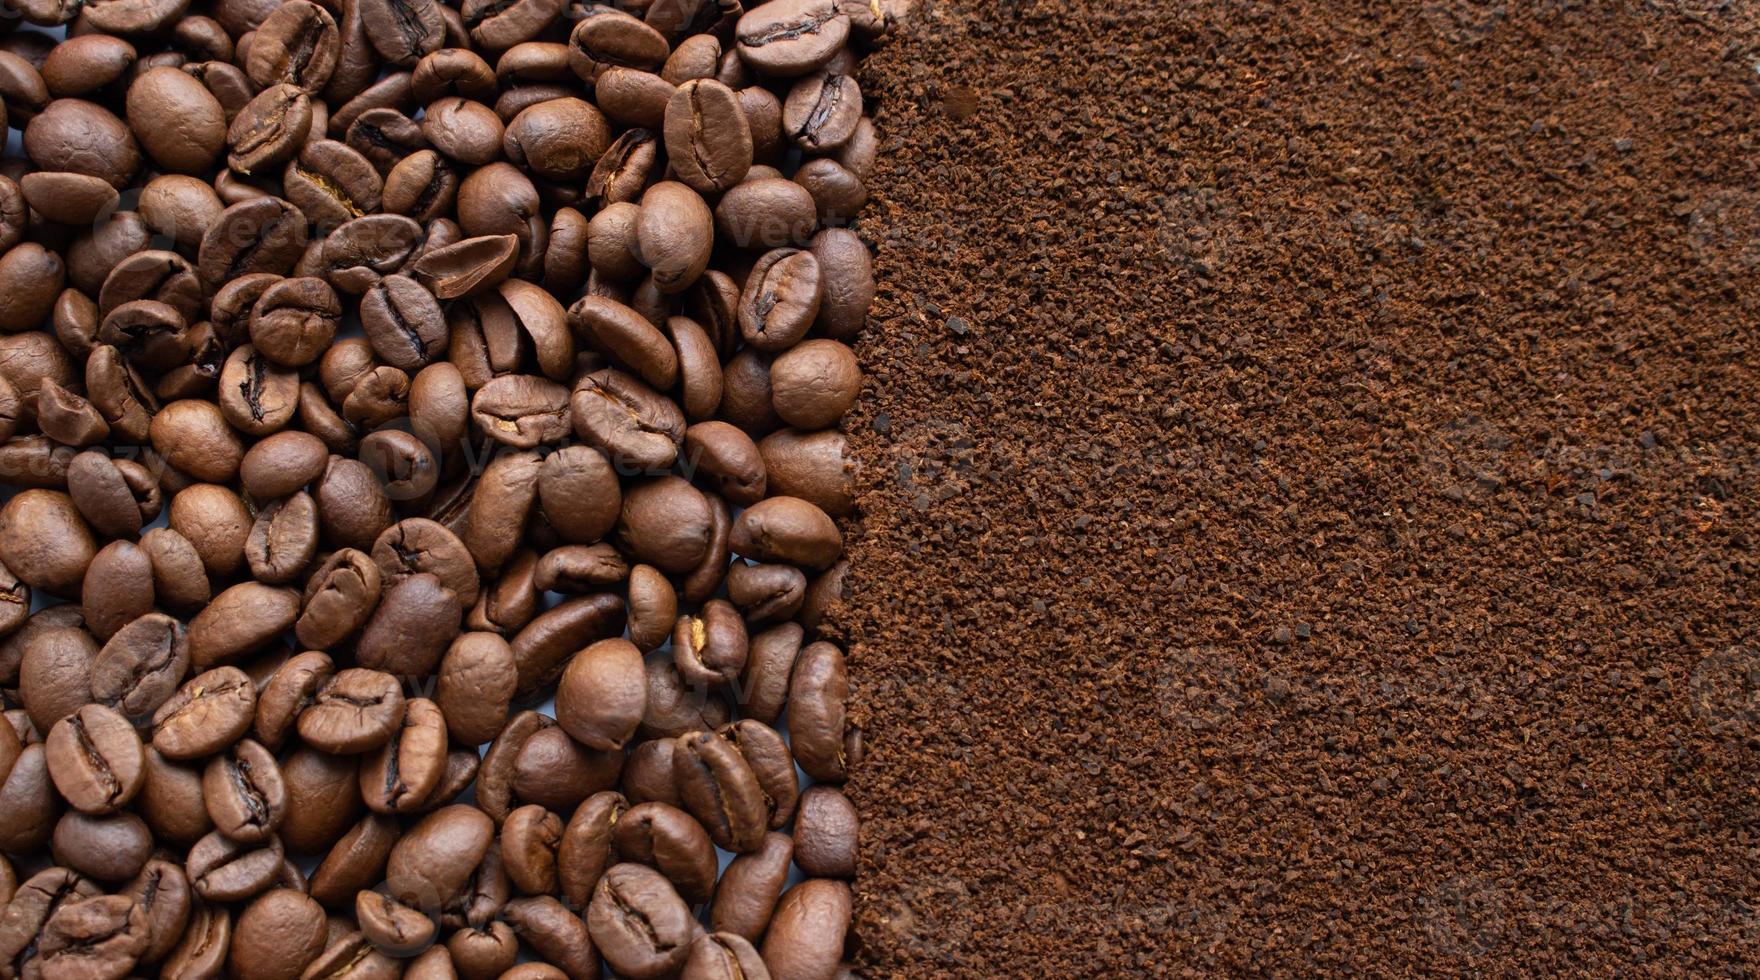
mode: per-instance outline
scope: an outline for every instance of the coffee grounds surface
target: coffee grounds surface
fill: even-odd
[[[1185,972],[1733,974],[1753,969],[1760,938],[1760,651],[1755,604],[1760,282],[1760,48],[1739,31],[1750,6],[1673,0],[1169,3],[1162,0],[964,0],[932,4],[862,71],[888,142],[862,232],[878,246],[879,307],[860,351],[869,382],[850,429],[862,462],[863,511],[837,631],[849,640],[854,707],[870,751],[849,785],[865,824],[857,906],[862,961],[869,976],[1100,976]]]

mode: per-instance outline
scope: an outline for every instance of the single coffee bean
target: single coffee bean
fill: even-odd
[[[823,294],[815,326],[830,339],[847,341],[857,335],[863,328],[876,291],[871,257],[865,244],[847,228],[826,228],[813,237],[809,248],[819,263]]]
[[[752,771],[761,789],[766,807],[768,828],[772,830],[780,829],[793,818],[798,800],[799,788],[794,762],[788,744],[774,728],[753,718],[743,718],[717,730],[720,735],[736,747]]]
[[[172,697],[190,666],[187,638],[182,623],[162,613],[149,613],[134,619],[119,629],[104,644],[92,666],[91,693],[98,702],[137,722],[151,718],[158,709]]]
[[[691,571],[701,562],[710,544],[712,516],[710,505],[703,494],[683,479],[675,476],[664,476],[635,485],[624,494],[617,531],[617,544],[633,559],[653,565],[665,572],[679,574]]]
[[[288,888],[277,888],[259,895],[241,912],[233,928],[227,966],[230,975],[268,980],[296,980],[310,963],[322,953],[327,943],[326,919],[322,907],[308,896]]]
[[[137,75],[127,88],[126,113],[130,127],[153,162],[166,170],[182,174],[202,174],[212,167],[226,147],[227,118],[220,101],[193,75],[173,67],[155,67]]]
[[[766,253],[753,268],[742,293],[739,310],[739,327],[747,342],[759,350],[773,353],[786,350],[800,341],[811,327],[817,316],[823,293],[817,260],[811,252],[785,248]]]
[[[664,390],[671,388],[677,379],[678,363],[676,352],[664,333],[630,307],[614,300],[593,296],[585,296],[569,309],[569,317],[576,330],[591,335],[601,347],[654,388]]]
[[[569,65],[583,81],[591,82],[605,68],[618,66],[646,70],[658,69],[669,55],[669,44],[663,35],[634,16],[606,5],[595,5],[587,8],[569,36]]]
[[[260,581],[269,584],[285,584],[293,582],[304,572],[316,553],[319,536],[316,503],[303,491],[290,497],[272,502],[261,511],[246,544],[246,556],[253,575]]]
[[[791,88],[784,103],[783,124],[790,139],[808,153],[823,154],[837,150],[850,140],[862,116],[862,96],[858,83],[851,75],[825,70],[802,78]]]
[[[800,498],[772,496],[745,510],[734,523],[730,544],[734,551],[743,557],[762,562],[784,562],[822,571],[838,558],[842,551],[841,537],[834,522],[819,508]]]
[[[599,878],[585,919],[593,942],[609,965],[620,973],[637,977],[657,977],[682,968],[696,927],[687,907],[670,882],[659,873],[641,864],[614,864]]]
[[[775,977],[833,976],[842,957],[852,915],[852,893],[847,883],[828,879],[811,879],[794,886],[782,896],[761,945],[763,959]]]
[[[250,739],[244,739],[208,763],[203,776],[204,800],[216,827],[230,838],[241,843],[260,843],[278,830],[286,815],[287,805],[286,785],[274,756],[260,744]]]
[[[506,375],[492,380],[478,390],[471,403],[472,418],[480,430],[496,441],[520,449],[529,449],[561,440],[571,430],[570,390],[545,378],[528,375]]]
[[[336,646],[363,627],[376,609],[381,593],[382,576],[378,565],[365,553],[353,548],[342,548],[332,554],[308,579],[301,612],[295,624],[296,637],[306,646],[321,650]]]
[[[714,209],[717,231],[723,238],[740,247],[774,249],[807,242],[818,219],[812,196],[800,184],[778,177],[749,178],[728,189]]]
[[[232,205],[223,212],[202,238],[197,268],[203,280],[213,288],[239,276],[261,272],[286,275],[307,245],[306,219],[293,205],[277,197],[263,196]]]
[[[717,599],[706,603],[698,613],[680,617],[672,635],[674,663],[688,684],[708,686],[729,683],[741,673],[747,658],[748,637],[743,619],[730,602]]]
[[[695,79],[683,82],[672,96],[665,111],[664,130],[666,148],[680,179],[700,193],[707,195],[725,192],[742,181],[753,161],[752,138],[747,118],[734,91],[720,82],[710,79]],[[852,113],[859,118],[862,105],[857,91]],[[837,124],[841,126],[850,106],[838,113]]]
[[[620,583],[628,578],[628,565],[618,551],[609,543],[591,545],[565,545],[547,552],[539,561],[534,570],[534,586],[542,591],[569,594],[580,594]]]
[[[486,235],[466,239],[442,248],[428,250],[411,266],[414,278],[441,300],[456,299],[490,289],[506,279],[512,272],[519,253],[519,239],[513,235]]]
[[[648,704],[638,731],[645,738],[674,738],[695,730],[713,730],[726,723],[729,716],[729,706],[720,694],[701,687],[693,688],[680,676],[670,657],[656,657],[647,662]]]
[[[133,877],[145,866],[154,845],[153,836],[145,822],[133,812],[125,810],[111,815],[93,816],[74,811],[65,812],[56,824],[51,840],[51,854],[56,862],[97,880],[109,883],[118,883]]]
[[[387,743],[401,726],[406,705],[396,678],[376,670],[352,668],[338,672],[321,687],[313,704],[300,715],[297,727],[300,735],[306,742],[325,751],[340,754],[364,753]]]
[[[432,574],[420,573],[391,585],[361,633],[356,649],[356,659],[362,666],[398,675],[424,676],[432,673],[446,649],[459,632],[463,607],[457,594]]]
[[[398,957],[406,957],[429,947],[437,935],[438,924],[431,916],[380,891],[364,890],[357,894],[354,906],[354,916],[364,936],[373,947],[385,954]]]
[[[566,541],[588,544],[602,540],[614,527],[621,508],[622,496],[616,473],[604,453],[590,447],[577,445],[564,447],[545,456],[537,478],[538,498],[545,520]]]
[[[783,430],[765,437],[758,445],[768,475],[770,492],[779,496],[792,496],[806,500],[833,516],[847,516],[854,507],[854,461],[849,454],[847,438],[840,432],[829,430],[810,432]]]
[[[569,734],[589,747],[601,749],[621,748],[633,734],[641,719],[647,699],[645,674],[640,651],[630,642],[619,639],[606,639],[587,647],[569,661],[557,691],[557,720]]]
[[[584,179],[612,141],[611,128],[599,109],[581,99],[566,96],[536,103],[520,111],[505,128],[501,149],[510,160],[547,180],[572,182]]]
[[[614,827],[629,807],[629,802],[616,792],[607,791],[594,794],[582,803],[564,829],[556,850],[558,885],[565,900],[575,909],[588,905],[599,879],[612,864],[615,856],[613,840]]]
[[[410,813],[425,803],[438,787],[445,772],[447,752],[447,725],[441,710],[434,702],[424,698],[415,698],[407,701],[403,720],[397,733],[384,745],[369,755],[360,771],[361,794],[367,806],[377,813]]]
[[[632,751],[621,776],[620,789],[631,803],[662,802],[682,808],[684,803],[679,786],[674,777],[677,740],[670,738],[657,738],[637,743]]]
[[[513,811],[503,823],[500,842],[502,862],[514,887],[526,894],[547,895],[557,890],[557,851],[563,831],[561,818],[540,805],[528,804]]]
[[[849,35],[849,18],[839,11],[834,0],[773,0],[746,13],[739,20],[735,33],[739,53],[746,63],[767,75],[785,77],[804,75],[825,64],[842,48]]]
[[[709,900],[716,879],[717,863],[711,839],[698,822],[683,810],[665,803],[649,802],[633,806],[614,827],[613,839],[619,858],[653,866],[672,883],[686,902],[694,905]]]
[[[249,676],[236,667],[224,666],[209,670],[190,679],[155,712],[152,719],[152,746],[168,759],[181,760],[201,758],[221,751],[243,736],[250,728],[257,706],[256,686]]]
[[[551,896],[541,896],[518,899],[507,904],[505,913],[516,934],[547,963],[558,968],[571,980],[595,980],[602,972],[599,954],[581,917]]]
[[[363,327],[375,351],[391,365],[407,371],[417,370],[441,355],[445,349],[447,336],[445,319],[435,298],[416,280],[398,274],[381,279],[361,299],[360,311]]]
[[[249,316],[249,328],[252,344],[266,356],[279,364],[295,368],[314,363],[330,345],[341,320],[342,306],[334,289],[322,279],[307,276],[280,280],[268,286],[253,306]]]
[[[310,892],[315,899],[332,908],[352,906],[360,892],[382,879],[391,850],[401,832],[400,824],[393,817],[369,813],[342,836],[311,875]],[[354,780],[348,780],[349,788],[358,790]]]
[[[756,777],[744,758],[733,744],[711,732],[696,732],[680,737],[674,755],[675,775],[685,807],[707,830],[718,847],[735,852],[745,852],[756,849],[767,829],[768,814],[764,795]]]
[[[360,11],[366,34],[375,50],[387,63],[405,68],[413,67],[421,58],[441,48],[445,43],[446,23],[438,4],[429,0],[362,0]]]
[[[479,594],[479,577],[470,554],[461,540],[443,525],[425,518],[408,518],[386,529],[373,544],[372,555],[387,586],[395,586],[408,578],[425,572],[433,574],[447,588],[456,594],[464,605],[474,604]]]
[[[13,496],[0,511],[0,552],[10,569],[27,585],[61,596],[75,596],[96,550],[91,534],[70,497],[55,490],[28,489]]]
[[[520,743],[512,765],[511,780],[512,800],[539,804],[556,811],[569,811],[593,794],[616,787],[625,755],[621,750],[596,750],[583,747],[559,727],[549,726],[534,732]]]
[[[584,188],[584,195],[589,202],[597,202],[604,206],[620,203],[633,203],[640,198],[659,162],[661,140],[658,134],[647,128],[632,128],[617,137],[595,165]]]
[[[432,149],[419,149],[396,160],[385,174],[382,201],[384,211],[407,216],[420,222],[430,222],[452,211],[455,204],[459,186],[459,177],[452,165]]]
[[[789,704],[789,722],[792,750],[797,762],[808,775],[823,782],[842,782],[859,744],[859,733],[848,724],[846,704],[849,689],[843,653],[831,643],[822,641],[811,644],[800,652],[790,681]]]
[[[629,617],[631,641],[645,653],[655,649],[668,638],[675,624],[678,605],[676,592],[664,575],[651,565],[639,564],[632,567],[629,582]]]
[[[80,812],[97,815],[113,813],[130,802],[139,791],[144,779],[144,756],[140,739],[127,719],[111,709],[98,704],[88,704],[54,724],[45,743],[49,773],[61,795]]]
[[[220,593],[190,621],[188,635],[192,660],[197,667],[204,669],[237,660],[262,648],[293,625],[298,613],[300,597],[296,591],[245,581]]]
[[[492,844],[494,824],[482,811],[468,806],[456,805],[443,808],[425,817],[406,832],[392,848],[386,874],[388,895],[418,910],[437,910],[470,887],[472,877]]]
[[[684,968],[680,975],[681,980],[768,980],[770,973],[757,951],[747,939],[736,934],[716,932],[698,937],[692,944]]]
[[[673,294],[687,289],[706,270],[713,241],[713,216],[700,195],[685,184],[673,181],[661,181],[648,189],[641,197],[641,211],[637,223],[637,240],[640,257],[652,272],[656,285],[662,293]]]
[[[82,605],[87,628],[101,641],[106,641],[127,623],[151,611],[153,607],[152,569],[150,560],[143,549],[131,541],[112,541],[99,551],[88,568],[82,587]]]
[[[484,569],[495,569],[504,564],[517,548],[536,497],[537,474],[542,461],[535,450],[505,451],[496,456],[484,470],[471,495],[460,534],[472,556]]]
[[[150,746],[145,753],[146,778],[133,806],[161,842],[181,847],[191,845],[213,829],[204,802],[199,769],[171,761]]]
[[[736,562],[729,568],[726,580],[730,600],[742,610],[748,623],[754,625],[784,621],[793,617],[804,601],[808,579],[799,569],[788,565],[751,564]]]
[[[272,835],[263,842],[249,844],[235,841],[216,831],[201,838],[191,847],[186,868],[192,887],[204,899],[211,902],[233,902],[251,898],[272,888],[283,870],[285,855],[279,839]]]
[[[407,972],[400,961],[379,951],[363,933],[356,931],[331,940],[323,953],[312,962],[301,975],[301,980],[323,980],[328,977],[337,980],[393,980],[416,972],[415,964],[427,956],[416,958]],[[435,947],[430,952],[446,953],[443,947]]]
[[[292,657],[275,670],[258,695],[252,730],[257,740],[271,749],[279,749],[293,732],[300,715],[315,702],[318,691],[333,674],[334,666],[331,658],[323,653],[308,651]]]
[[[819,785],[810,787],[802,793],[794,832],[796,861],[809,876],[829,878],[848,878],[855,876],[859,827],[859,819],[853,804],[835,787]]]
[[[663,127],[667,107],[677,88],[653,72],[612,66],[601,71],[594,83],[594,97],[599,107],[607,117],[619,124],[658,130]]]
[[[26,973],[45,977],[86,977],[116,980],[130,975],[148,943],[149,933],[145,914],[132,899],[124,894],[91,898],[61,905],[44,925],[35,945],[35,954]]]
[[[167,860],[155,858],[146,862],[139,872],[120,893],[134,901],[145,916],[148,936],[146,946],[139,958],[141,963],[161,963],[172,953],[189,924],[194,903],[193,893],[181,866]]]
[[[491,740],[505,722],[517,683],[517,671],[510,646],[501,636],[487,632],[469,632],[461,635],[452,643],[440,664],[435,691],[435,701],[441,707],[451,740],[468,745],[480,745]]]
[[[775,831],[765,834],[758,848],[750,852],[736,856],[723,872],[710,908],[710,927],[718,933],[731,933],[756,943],[768,926],[788,879],[793,852],[793,842],[790,836]]]
[[[296,750],[280,762],[281,776],[286,788],[286,811],[278,832],[285,848],[294,854],[314,854],[327,852],[356,823],[362,810],[359,786],[359,758],[352,756],[336,756],[307,747]]]

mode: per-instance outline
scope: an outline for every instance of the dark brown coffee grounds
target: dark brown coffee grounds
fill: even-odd
[[[855,891],[867,976],[1114,976],[1147,973],[1733,974],[1752,970],[1760,924],[1754,854],[1760,843],[1760,642],[1754,610],[1760,224],[1760,49],[1739,32],[1747,5],[1668,0],[1424,0],[1407,4],[965,0],[932,4],[861,72],[887,140],[863,234],[878,245],[879,308],[859,354],[869,378],[851,427],[863,462],[863,521],[852,548],[851,596],[837,615],[869,755],[849,786],[865,822]]]

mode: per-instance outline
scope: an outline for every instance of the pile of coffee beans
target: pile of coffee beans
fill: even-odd
[[[851,230],[877,146],[853,68],[902,11],[892,0],[462,0],[4,0],[0,101],[26,155],[0,160],[0,559],[0,978],[372,978],[827,978],[847,974],[858,817],[839,786],[862,755],[841,649],[816,634],[846,575],[838,520],[852,511],[853,467],[839,423],[862,383],[851,348],[875,292],[868,250]]]

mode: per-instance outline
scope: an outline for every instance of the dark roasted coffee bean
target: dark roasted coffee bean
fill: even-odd
[[[680,969],[685,961],[697,926],[673,885],[659,873],[641,864],[614,864],[599,878],[585,919],[594,944],[613,969],[626,975],[648,977],[665,975]]]
[[[447,336],[445,318],[434,296],[415,280],[399,274],[380,279],[362,298],[359,310],[363,326],[374,350],[389,364],[407,371],[416,371],[445,352]]]
[[[347,128],[344,142],[371,162],[382,175],[388,175],[398,162],[412,154],[429,147],[419,125],[393,106],[368,108],[352,121]]]
[[[728,190],[716,205],[714,212],[717,231],[726,240],[740,247],[773,249],[806,242],[813,232],[817,219],[813,197],[799,184],[776,176],[744,180]]]
[[[415,698],[406,702],[406,710],[400,728],[387,743],[368,756],[360,771],[361,792],[366,805],[375,812],[388,813],[410,812],[422,806],[438,787],[444,774],[447,754],[447,735],[446,720],[435,703],[424,698]]]
[[[747,939],[736,934],[716,932],[700,936],[692,943],[684,968],[680,974],[681,980],[766,980],[770,974],[758,952]]]
[[[785,131],[793,142],[809,153],[824,154],[840,149],[852,136],[862,116],[862,95],[856,80],[849,75],[827,70],[815,73],[797,81],[789,92],[783,108],[783,122]]]
[[[875,296],[875,286],[871,257],[865,244],[850,230],[843,228],[827,228],[813,237],[810,247],[819,264],[823,293],[816,324],[819,330],[832,339],[848,341],[862,331]]]
[[[88,704],[54,724],[44,744],[49,773],[62,797],[82,813],[98,815],[113,813],[130,802],[139,791],[145,777],[143,746],[127,718],[99,704]]]
[[[445,21],[435,0],[360,0],[360,10],[367,36],[380,57],[390,64],[405,68],[413,67],[422,57],[439,49],[445,42]]]
[[[229,125],[226,141],[230,149],[227,159],[228,167],[240,174],[269,173],[294,157],[305,143],[312,126],[312,104],[308,94],[294,84],[280,83],[265,88],[237,113]]]
[[[91,695],[100,703],[113,708],[136,722],[149,719],[175,692],[191,662],[183,625],[171,617],[158,613],[149,613],[132,620],[112,635],[104,645],[92,666]]]
[[[380,599],[382,579],[378,566],[364,553],[351,547],[335,551],[308,579],[301,612],[295,624],[296,635],[305,646],[321,650],[336,646],[358,631],[370,618]]]
[[[752,138],[748,121],[733,90],[713,79],[697,79],[683,82],[672,96],[665,111],[664,132],[667,151],[681,180],[705,195],[727,191],[742,181],[753,160]],[[860,115],[859,92],[853,107],[855,114]]]
[[[793,839],[785,834],[772,832],[765,834],[758,848],[734,858],[721,875],[710,909],[710,927],[717,932],[727,932],[756,943],[767,928],[787,881],[793,854]]]
[[[546,456],[537,476],[539,501],[546,521],[564,540],[577,543],[594,543],[605,537],[615,525],[621,506],[621,492],[615,471],[602,452],[585,446],[566,446]]]
[[[322,906],[308,896],[290,888],[276,888],[258,896],[240,913],[233,928],[227,964],[230,976],[259,977],[265,980],[296,980],[308,965],[321,954],[327,942],[327,922]]]
[[[849,18],[838,10],[835,0],[773,0],[746,13],[738,22],[735,35],[741,57],[754,68],[773,76],[796,76],[805,74],[827,63],[842,47],[849,35]]]
[[[402,215],[378,214],[354,219],[338,227],[324,239],[320,260],[323,273],[336,288],[353,295],[365,294],[387,276],[395,275],[415,256],[423,241],[424,231],[416,221]],[[410,283],[418,289],[420,284]]]
[[[833,976],[842,958],[852,915],[853,900],[849,886],[844,882],[826,879],[812,879],[800,883],[784,893],[772,917],[761,947],[762,956],[774,976],[780,977]]]
[[[288,199],[319,227],[333,227],[379,209],[384,181],[371,162],[354,149],[341,142],[320,138],[305,144],[295,159],[288,164],[283,176],[283,186]]]
[[[492,845],[494,824],[482,811],[468,806],[454,805],[435,811],[410,828],[392,848],[386,872],[388,894],[399,901],[421,910],[436,910],[452,901],[472,886],[472,878]]]
[[[629,807],[628,801],[616,792],[607,791],[595,794],[582,803],[564,829],[557,850],[557,871],[559,888],[565,900],[574,908],[584,908],[590,900],[599,879],[614,860],[613,828]]]
[[[459,184],[457,173],[439,154],[430,149],[419,149],[397,161],[386,174],[382,199],[385,211],[408,216],[420,222],[431,221],[452,210],[456,201]]]
[[[154,749],[170,759],[197,759],[221,751],[248,731],[256,711],[256,687],[249,677],[236,667],[224,666],[198,675],[187,682],[154,713],[152,721]]]
[[[706,828],[718,847],[740,853],[757,848],[768,828],[769,815],[763,791],[756,777],[736,746],[712,732],[696,732],[680,737],[674,755],[674,773],[685,808]]]
[[[552,897],[544,896],[518,899],[508,903],[505,913],[516,934],[539,954],[545,962],[558,968],[570,980],[593,980],[601,975],[600,956],[589,936],[588,928],[580,916]]]
[[[132,900],[139,907],[146,919],[147,943],[139,958],[141,963],[161,963],[172,953],[189,923],[194,902],[193,892],[181,867],[162,858],[148,861],[121,893]]]
[[[203,775],[203,796],[210,815],[219,830],[235,841],[252,844],[265,840],[279,828],[287,813],[287,790],[279,766],[271,753],[256,741],[245,739],[209,762]]]
[[[254,33],[244,68],[252,80],[264,88],[279,84],[292,84],[312,95],[323,90],[337,66],[340,49],[340,35],[335,21],[328,10],[306,0],[289,0],[275,8]]]
[[[447,647],[458,634],[463,607],[457,594],[432,574],[422,573],[408,577],[386,589],[385,595],[362,631],[356,650],[357,661],[365,667],[398,675],[426,676],[434,671]]]
[[[402,723],[406,705],[401,689],[393,676],[374,670],[353,668],[338,672],[321,687],[312,705],[301,714],[297,725],[300,736],[311,745],[329,752],[341,754],[364,753],[387,743],[396,733]]]

